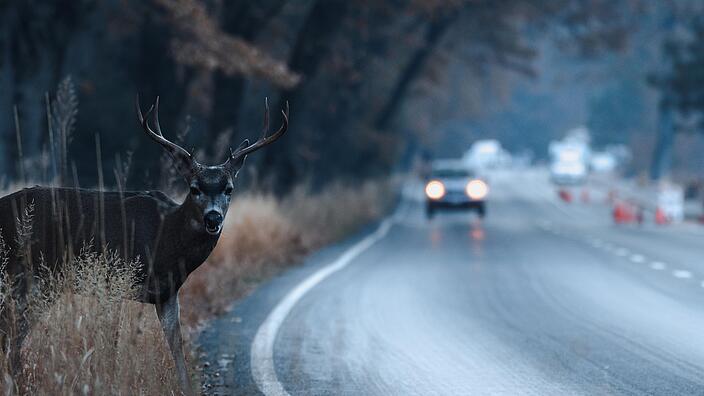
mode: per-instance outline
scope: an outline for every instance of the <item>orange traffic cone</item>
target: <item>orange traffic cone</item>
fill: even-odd
[[[613,219],[615,223],[620,224],[625,222],[626,220],[626,210],[625,205],[621,202],[617,202],[614,206],[613,215]]]
[[[636,208],[631,203],[623,201],[618,201],[615,205],[612,215],[615,223],[620,224],[631,223],[638,220],[637,217]]]
[[[565,202],[569,203],[572,202],[572,195],[568,190],[564,189],[560,189],[558,192],[559,197]]]
[[[655,223],[659,225],[664,225],[669,223],[670,221],[669,219],[663,210],[659,207],[657,207],[655,213]]]

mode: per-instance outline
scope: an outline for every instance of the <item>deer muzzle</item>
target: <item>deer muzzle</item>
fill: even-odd
[[[205,214],[204,220],[205,228],[208,233],[212,235],[216,235],[220,233],[222,229],[222,225],[224,219],[222,214],[218,212],[213,210]]]

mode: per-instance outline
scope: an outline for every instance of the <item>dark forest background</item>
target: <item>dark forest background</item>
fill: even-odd
[[[700,125],[693,121],[704,106],[701,6],[698,1],[580,0],[356,0],[230,0],[79,0],[67,1],[9,0],[0,2],[0,174],[6,183],[21,177],[37,181],[78,178],[82,185],[96,185],[99,151],[107,185],[126,179],[128,188],[163,187],[165,160],[156,145],[150,144],[137,124],[134,107],[137,92],[144,108],[160,95],[160,121],[168,137],[196,150],[200,162],[223,162],[227,148],[261,133],[265,96],[270,100],[272,128],[279,127],[278,111],[289,101],[292,123],[286,137],[248,161],[259,177],[248,177],[280,192],[304,181],[319,186],[333,180],[354,180],[382,176],[409,163],[411,157],[424,150],[439,155],[459,155],[475,138],[497,137],[512,151],[530,151],[538,158],[544,156],[548,142],[581,123],[592,128],[595,144],[627,143],[636,154],[635,170],[650,168],[654,177],[669,169],[677,152],[676,135],[699,136]],[[703,164],[686,152],[687,160],[675,160],[673,164],[696,170]],[[690,137],[688,147],[702,144]]]

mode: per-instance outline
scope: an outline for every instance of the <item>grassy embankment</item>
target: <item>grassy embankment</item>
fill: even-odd
[[[65,271],[41,282],[35,297],[31,299],[29,313],[36,323],[23,348],[24,368],[23,378],[10,378],[6,370],[6,359],[0,356],[0,367],[4,394],[20,393],[62,395],[77,394],[179,394],[171,358],[161,332],[153,307],[128,301],[134,293],[135,264],[125,265],[119,258],[85,252],[71,262]],[[203,321],[224,311],[233,301],[246,295],[260,283],[296,263],[309,252],[343,237],[361,226],[379,217],[388,205],[390,194],[389,184],[385,182],[369,182],[358,185],[333,185],[314,195],[300,188],[286,198],[280,199],[268,194],[248,193],[238,197],[232,203],[220,241],[207,262],[194,272],[181,290],[182,316],[187,339],[194,339]],[[0,243],[0,265],[13,252]],[[12,302],[5,298],[0,308],[12,310]],[[8,284],[3,285],[3,295],[8,297]],[[112,269],[117,267],[126,268],[117,272]]]

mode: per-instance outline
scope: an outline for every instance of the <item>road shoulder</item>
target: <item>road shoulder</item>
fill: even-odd
[[[201,362],[204,366],[202,380],[206,387],[204,394],[255,394],[260,393],[251,375],[250,352],[252,342],[260,326],[279,302],[296,286],[317,271],[333,262],[342,254],[377,230],[381,222],[375,222],[364,227],[354,235],[341,242],[324,248],[310,255],[299,265],[293,267],[259,286],[251,295],[235,303],[227,313],[211,321],[201,333],[197,341]]]

